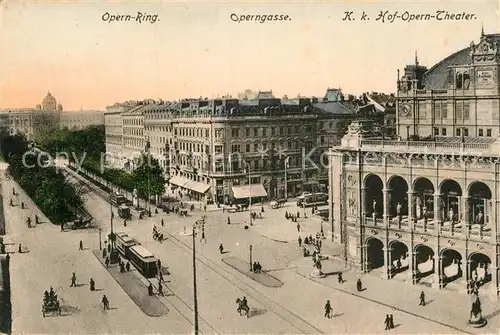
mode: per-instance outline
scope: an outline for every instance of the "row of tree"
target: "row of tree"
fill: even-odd
[[[105,130],[104,126],[93,126],[80,130],[75,130],[61,129],[47,135],[38,141],[39,145],[54,156],[58,153],[64,153],[68,155],[70,160],[80,164],[84,168],[117,186],[128,191],[137,190],[139,197],[144,199],[151,195],[162,195],[165,191],[165,181],[162,170],[158,161],[150,156],[143,153],[140,161],[144,163],[132,172],[128,172],[120,169],[112,169],[102,166],[102,158],[105,152]]]
[[[64,176],[57,171],[55,167],[51,166],[47,157],[42,156],[37,152],[30,149],[26,138],[22,135],[7,135],[3,134],[0,138],[0,149],[2,156],[9,165],[8,170],[9,175],[19,184],[51,222],[55,224],[65,223],[74,219],[78,208],[82,207],[82,201],[80,196],[74,186],[65,180]]]

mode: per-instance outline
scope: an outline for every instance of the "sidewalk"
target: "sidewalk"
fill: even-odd
[[[335,272],[342,271],[344,283],[340,284],[336,275],[323,278],[312,278],[308,275],[312,270],[312,264],[309,257],[302,260],[297,260],[289,264],[289,269],[310,280],[338,291],[376,303],[394,310],[403,311],[411,315],[449,327],[453,328],[458,332],[477,334],[498,333],[498,316],[500,312],[498,304],[484,297],[480,297],[482,303],[483,317],[489,321],[486,327],[478,329],[468,327],[467,323],[469,316],[467,312],[470,308],[470,296],[465,295],[445,290],[437,290],[418,285],[410,285],[394,280],[384,280],[373,274],[362,275],[358,273],[347,271],[339,260],[329,260],[322,263],[324,273]],[[420,291],[425,291],[427,306],[418,306]],[[359,293],[356,289],[356,282],[359,277],[362,281],[364,290]]]

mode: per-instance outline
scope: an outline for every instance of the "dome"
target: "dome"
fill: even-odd
[[[42,107],[44,110],[51,111],[56,111],[57,105],[56,99],[52,96],[50,92],[48,92],[47,96],[43,99],[42,103]]]

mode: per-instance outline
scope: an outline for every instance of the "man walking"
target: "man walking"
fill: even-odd
[[[203,224],[202,226],[202,235],[200,240],[201,241],[199,242],[204,241],[206,245],[207,241],[205,235],[205,228]]]
[[[102,301],[103,305],[103,309],[105,310],[109,310],[110,309],[109,306],[109,302],[106,296],[107,295],[103,295]]]
[[[300,232],[300,223],[297,223],[297,231]]]
[[[331,305],[329,300],[327,300],[327,301],[324,308],[325,309],[325,313],[324,317],[329,318],[331,318],[331,314],[332,310]]]
[[[342,272],[339,272],[338,275],[338,282],[342,284],[343,282]]]
[[[384,322],[385,326],[385,330],[389,330],[390,328],[390,319],[388,314],[387,314]]]
[[[421,291],[420,296],[420,301],[419,305],[424,306],[425,306],[425,295],[424,291]]]
[[[70,287],[76,287],[76,275],[74,271],[71,278],[71,283]]]
[[[298,238],[298,244],[300,248],[302,245],[302,240],[300,236]]]
[[[84,248],[83,249],[83,244],[82,240],[80,240],[79,245],[79,250],[83,250]]]

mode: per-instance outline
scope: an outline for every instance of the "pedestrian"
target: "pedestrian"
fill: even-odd
[[[227,224],[230,225],[231,224],[230,217],[228,217],[227,220]]]
[[[163,275],[161,271],[159,273],[159,283],[161,284],[163,281]]]
[[[425,306],[425,295],[424,291],[421,291],[420,296],[420,301],[419,305],[424,306]]]
[[[103,305],[103,309],[105,310],[109,310],[110,309],[109,306],[109,302],[106,296],[107,295],[103,295],[102,301]]]
[[[204,204],[204,212],[206,212],[207,208],[206,204],[205,206]]]
[[[161,219],[161,226],[164,226],[164,219]]]
[[[297,223],[297,231],[300,232],[300,223]]]
[[[159,271],[160,270],[161,272],[161,267],[162,263],[161,265],[161,260],[158,259],[157,263]]]
[[[131,262],[127,261],[126,266],[126,271],[129,272],[130,270],[130,263]]]
[[[108,257],[106,257],[105,262],[106,267],[110,267],[109,266],[110,261]]]
[[[163,289],[163,287],[161,283],[159,283],[158,290],[158,295],[164,296]]]
[[[64,230],[64,224],[62,221],[60,225],[61,232],[65,231]]]
[[[329,318],[331,318],[331,314],[332,310],[331,305],[329,300],[328,299],[324,307],[325,311],[324,317]]]
[[[205,236],[205,229],[203,225],[202,227],[202,235],[200,240],[201,241],[199,242],[204,241],[206,245],[207,241],[207,240]]]
[[[107,251],[105,247],[102,251],[102,255],[103,259],[105,259],[107,255]]]
[[[265,207],[261,206],[261,213],[263,213],[265,212],[264,208]],[[260,213],[260,217],[262,217],[262,216]]]
[[[79,250],[83,250],[83,244],[82,240],[80,240],[79,245]]]
[[[299,211],[297,211],[296,216],[296,218],[300,218],[300,214]]]
[[[22,246],[20,242],[18,249],[18,253],[22,253]]]
[[[74,287],[78,286],[76,284],[76,275],[74,271],[71,278],[71,283],[70,287]]]
[[[343,279],[342,272],[339,272],[338,275],[338,282],[342,284],[343,283]]]
[[[125,218],[123,222],[124,227],[128,226],[127,225],[127,222]]]
[[[21,208],[24,209],[25,205],[24,207],[24,202],[21,202]]]
[[[300,236],[298,238],[298,244],[300,248],[302,245],[302,240]]]
[[[361,279],[358,278],[357,283],[357,291],[360,292],[362,291],[362,284]]]
[[[108,251],[109,254],[111,251],[111,243],[109,243],[107,247]]]
[[[385,323],[385,330],[389,330],[390,328],[390,318],[388,314],[387,314],[385,318],[384,325]]]
[[[393,316],[391,313],[389,316],[389,327],[390,329],[394,329],[395,328],[394,323]]]
[[[35,215],[35,223],[38,224],[39,224],[39,219],[38,215]]]
[[[153,296],[154,295],[153,291],[153,287],[151,282],[148,287],[148,294],[149,296]]]
[[[90,277],[90,284],[89,282],[90,290],[91,291],[95,291],[95,282],[92,277],[91,279]]]
[[[220,243],[219,248],[220,254],[223,254],[224,250],[224,248],[222,244],[223,243]]]

